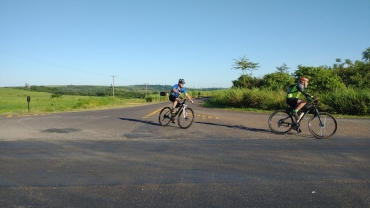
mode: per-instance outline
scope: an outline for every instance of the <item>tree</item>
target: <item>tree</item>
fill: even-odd
[[[352,66],[353,64],[351,60],[349,59],[345,59],[345,63],[349,66]]]
[[[247,88],[251,89],[255,87],[260,87],[261,83],[261,79],[255,77],[253,78],[248,75],[242,75],[236,80],[234,80],[232,81],[233,85],[232,87],[235,88]]]
[[[297,83],[301,77],[305,77],[311,80],[308,82],[310,83],[308,88],[311,92],[320,93],[325,92],[329,92],[335,90],[340,90],[345,88],[345,86],[341,79],[334,71],[329,69],[325,69],[324,67],[312,67],[299,65],[297,70],[292,74],[295,79]]]
[[[253,70],[257,70],[259,67],[258,63],[254,63],[249,61],[249,59],[244,56],[238,59],[234,59],[234,61],[235,61],[233,66],[232,69],[238,70],[242,70],[242,77],[245,78],[245,70],[249,70],[250,72],[250,77],[252,77],[252,74]],[[245,85],[245,79],[242,81],[244,82],[243,85]]]
[[[262,88],[266,89],[275,90],[273,91],[287,90],[290,85],[295,83],[295,81],[293,77],[286,73],[276,72],[274,73],[267,74],[263,77],[262,82]]]
[[[370,62],[365,63],[365,62],[357,60],[346,68],[345,69],[341,63],[339,66],[335,64],[333,66],[333,72],[339,76],[344,84],[348,87],[359,88],[370,88]]]
[[[276,67],[278,72],[283,73],[289,73],[288,69],[290,68],[284,63],[279,67]]]
[[[369,47],[362,53],[363,57],[362,59],[366,62],[369,62],[370,60],[370,47]]]
[[[25,83],[25,89],[30,91],[30,85],[27,83]]]

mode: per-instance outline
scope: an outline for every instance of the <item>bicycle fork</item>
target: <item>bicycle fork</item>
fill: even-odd
[[[317,116],[319,120],[319,126],[321,127],[325,127],[324,123],[323,123],[319,114],[319,113],[318,109],[315,109],[315,116]]]
[[[187,116],[186,107],[188,106],[184,104],[183,106],[182,113],[184,118],[188,117]]]

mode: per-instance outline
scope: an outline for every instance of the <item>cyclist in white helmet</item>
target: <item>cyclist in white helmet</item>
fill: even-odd
[[[306,98],[308,97],[312,99],[315,97],[306,92],[307,85],[308,87],[309,80],[308,78],[302,77],[299,82],[295,85],[293,85],[288,89],[287,93],[287,97],[286,101],[288,105],[289,105],[294,109],[293,112],[294,116],[298,119],[298,115],[297,114],[300,109],[307,104],[305,100],[298,99],[302,93]]]

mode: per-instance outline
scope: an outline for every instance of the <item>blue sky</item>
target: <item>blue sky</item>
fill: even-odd
[[[129,0],[113,0],[109,1],[97,0],[0,0],[0,87],[32,85],[111,85],[113,74],[115,86],[123,86],[139,84],[175,84],[179,78],[185,78],[187,87],[232,87],[232,81],[240,77],[241,71],[231,69],[235,60],[245,56],[252,62],[259,63],[260,68],[252,74],[256,77],[261,77],[274,71],[285,62],[291,73],[295,71],[298,65],[310,66],[333,65],[336,58],[356,60],[361,60],[363,51],[370,46],[370,0]]]

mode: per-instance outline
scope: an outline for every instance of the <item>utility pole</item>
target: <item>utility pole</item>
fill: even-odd
[[[111,76],[113,79],[112,89],[113,93],[113,99],[114,97],[114,77],[118,77],[116,76],[111,75],[113,76]]]
[[[147,95],[147,87],[148,83],[146,83],[146,97]]]

